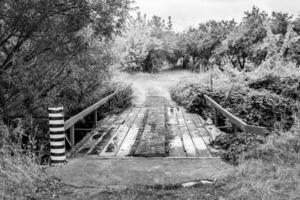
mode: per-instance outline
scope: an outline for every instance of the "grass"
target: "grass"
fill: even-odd
[[[278,137],[269,138],[267,143],[252,151],[245,155],[244,160],[235,170],[234,172],[227,177],[225,189],[230,192],[228,197],[233,200],[248,199],[284,200],[295,200],[300,198],[300,130],[298,126],[295,130]]]
[[[40,166],[35,162],[35,156],[33,155],[24,153],[20,146],[14,145],[10,142],[10,138],[9,136],[14,134],[14,131],[10,132],[4,124],[0,124],[0,158],[1,156],[0,165],[0,199],[27,199],[33,196],[36,192],[39,185],[45,181],[46,177],[42,171]]]

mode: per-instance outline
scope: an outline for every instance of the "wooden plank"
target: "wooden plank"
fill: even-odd
[[[139,108],[134,108],[125,119],[125,123],[122,124],[119,128],[114,134],[109,141],[106,146],[100,154],[101,157],[108,157],[115,156],[123,141],[131,127],[134,122],[134,121],[141,109]]]
[[[116,119],[105,133],[98,139],[87,153],[88,154],[90,154],[95,151],[94,150],[96,147],[98,150],[96,151],[99,151],[98,147],[98,144],[99,146],[102,141],[103,143],[104,135],[106,138],[107,132],[108,131],[110,131],[110,133],[108,134],[113,135],[109,138],[113,138],[113,137],[115,134],[125,122],[125,121],[131,112],[133,110],[131,109],[123,112],[119,115],[118,115],[117,119]],[[111,140],[111,139],[107,142],[109,143]],[[107,137],[109,137],[108,135]],[[98,152],[100,153],[102,152]]]
[[[115,155],[116,156],[121,157],[129,155],[131,151],[131,149],[137,137],[139,130],[140,127],[147,109],[148,108],[141,108],[139,113],[136,117],[131,127],[127,132],[126,136],[122,142],[119,146],[120,146]]]
[[[208,145],[212,139],[211,134],[210,136],[209,132],[203,127],[208,125],[204,125],[204,121],[201,116],[197,115],[198,114],[193,114],[192,120],[194,124],[197,128],[198,129],[201,136],[203,140],[207,146],[208,147],[210,146]]]
[[[245,127],[245,132],[258,134],[264,136],[268,134],[268,130],[267,129],[263,127],[260,127],[248,125]]]
[[[169,146],[169,156],[172,157],[186,157],[187,155],[185,151],[184,150],[182,138],[178,123],[177,121],[175,108],[173,107],[168,107],[167,110],[168,121],[167,122],[169,130],[169,141],[170,139]]]
[[[108,131],[109,131],[111,126],[117,118],[117,116],[115,115],[113,115],[108,118],[105,118],[105,121],[101,122],[102,126],[99,126],[94,129],[89,135],[87,139],[84,138],[84,142],[83,144],[82,142],[80,147],[76,152],[76,154],[87,154],[92,147],[94,146],[97,141],[98,140],[93,138],[98,138],[97,135],[99,135],[99,136],[104,134]],[[85,149],[85,151],[82,150]]]
[[[222,134],[222,133],[218,128],[213,125],[205,125],[204,127],[206,130],[208,134],[211,139],[211,140],[215,140],[218,135]]]
[[[166,123],[165,114],[165,107],[163,106],[160,106],[156,107],[151,107],[149,110],[148,116],[143,133],[137,148],[133,155],[134,156],[156,157],[160,157],[167,156],[166,151],[166,132],[167,134],[166,126],[165,121]]]
[[[94,130],[94,128],[76,128],[75,131],[90,131]],[[72,129],[72,128],[73,127],[69,128]]]
[[[117,95],[118,91],[115,92],[102,99],[96,103],[79,113],[72,117],[66,121],[64,126],[65,130],[66,130],[70,128],[76,123],[83,119],[85,117],[90,114],[94,111],[96,110],[101,106],[116,95]]]
[[[84,145],[88,142],[89,142],[90,138],[95,134],[97,133],[97,131],[101,128],[99,127],[95,129],[91,132],[87,133],[87,135],[79,142],[73,147],[71,152],[68,153],[67,157],[70,157],[76,155],[83,146]],[[110,119],[112,118],[112,116],[108,116],[106,117],[102,120],[98,122],[99,125],[105,123]]]
[[[177,122],[178,122],[180,131],[181,131],[184,148],[186,152],[188,157],[196,157],[198,156],[197,151],[194,144],[192,140],[189,132],[184,120],[183,115],[179,107],[178,106],[176,110]]]
[[[218,151],[209,146],[210,142],[212,141],[212,137],[210,132],[204,127],[209,126],[213,126],[216,130],[217,132],[218,130],[220,134],[222,132],[214,126],[212,125],[203,125],[205,124],[200,125],[199,121],[202,121],[202,118],[198,115],[194,115],[192,118],[192,120],[194,124],[197,128],[198,129],[200,134],[202,138],[202,139],[206,145],[210,156],[207,157],[213,157],[215,158],[219,156],[220,155],[216,154]]]
[[[206,144],[203,140],[199,129],[197,129],[197,128],[193,122],[192,117],[193,116],[188,113],[182,108],[181,107],[181,111],[183,114],[184,119],[194,144],[198,154],[201,157],[209,157],[210,155],[208,148]]]

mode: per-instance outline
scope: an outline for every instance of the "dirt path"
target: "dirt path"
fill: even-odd
[[[123,189],[128,187],[141,186],[170,185],[175,185],[191,181],[204,180],[214,180],[223,176],[230,167],[218,159],[184,159],[162,158],[138,158],[116,159],[108,159],[90,158],[86,157],[84,158],[72,159],[65,167],[49,169],[49,172],[53,175],[60,178],[63,183],[76,187],[89,188],[97,188],[101,189],[105,188],[118,189]]]
[[[132,84],[132,86],[134,93],[134,98],[133,103],[135,106],[139,106],[143,105],[146,101],[147,97],[154,96],[158,96],[166,99],[169,103],[174,104],[171,99],[169,91],[170,87],[175,85],[179,80],[189,78],[193,78],[197,77],[197,74],[191,72],[185,71],[165,71],[167,72],[162,72],[158,74],[150,74],[138,73],[133,75],[123,74],[121,79],[127,82]]]

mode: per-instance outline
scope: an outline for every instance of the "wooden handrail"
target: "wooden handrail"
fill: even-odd
[[[102,99],[96,103],[79,113],[72,117],[66,121],[65,122],[64,126],[65,130],[69,129],[75,125],[78,122],[88,115],[92,113],[92,112],[97,110],[97,109],[108,101],[118,93],[118,91],[115,92]]]
[[[204,97],[209,103],[213,105],[214,108],[224,116],[229,119],[229,121],[238,127],[244,132],[253,133],[261,135],[266,135],[268,132],[266,128],[264,127],[255,126],[249,125],[244,122],[239,118],[235,116],[228,111],[222,107],[216,102],[212,99],[206,95],[204,95]]]

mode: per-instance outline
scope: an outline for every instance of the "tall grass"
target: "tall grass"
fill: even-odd
[[[266,144],[261,145],[260,147],[246,154],[242,163],[227,177],[226,184],[227,182],[226,188],[229,192],[229,198],[233,200],[237,199],[246,199],[284,200],[293,200],[300,199],[300,126],[296,125],[293,130],[280,136],[269,138]]]
[[[29,199],[35,194],[40,183],[45,180],[45,176],[36,161],[35,155],[29,152],[24,152],[20,146],[12,140],[12,136],[16,134],[17,129],[10,129],[0,121],[0,185],[0,199]]]

